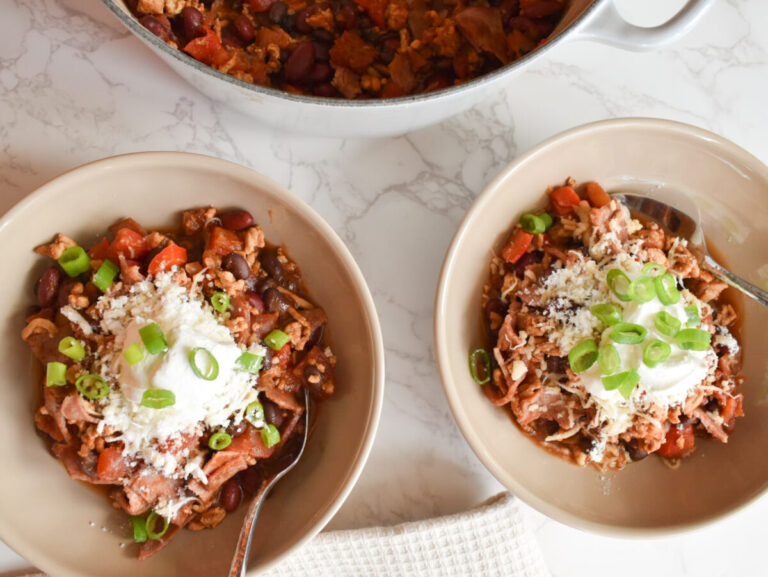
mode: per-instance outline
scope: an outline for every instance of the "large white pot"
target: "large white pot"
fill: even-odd
[[[124,25],[153,50],[172,68],[193,86],[211,98],[224,103],[271,126],[298,133],[335,137],[378,137],[402,134],[436,123],[465,110],[483,99],[484,95],[509,83],[512,77],[549,49],[565,40],[589,39],[632,50],[648,50],[674,41],[688,31],[714,0],[689,0],[679,13],[662,25],[650,29],[633,26],[622,19],[611,0],[572,0],[561,22],[545,45],[522,58],[491,73],[460,85],[429,93],[401,98],[353,101],[291,94],[274,89],[243,82],[200,63],[186,54],[169,46],[146,29],[130,14],[123,0],[102,0]]]

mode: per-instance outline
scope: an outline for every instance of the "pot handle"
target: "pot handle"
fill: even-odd
[[[579,38],[596,41],[623,49],[638,51],[648,50],[669,44],[684,36],[714,2],[714,0],[688,0],[681,10],[665,23],[654,27],[644,27],[636,26],[625,21],[615,7],[613,0],[604,0],[603,5],[596,10],[594,16],[587,21],[579,31]]]

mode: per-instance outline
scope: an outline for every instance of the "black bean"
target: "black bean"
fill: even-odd
[[[294,33],[296,28],[296,23],[295,25],[296,19],[295,14],[286,14],[283,18],[281,22],[281,26],[287,33],[292,34]]]
[[[58,267],[52,266],[45,271],[41,277],[37,285],[36,291],[38,303],[42,308],[46,308],[52,306],[55,302],[61,278],[61,273]]]
[[[271,6],[268,13],[268,17],[270,21],[276,24],[280,24],[283,19],[287,14],[287,5],[283,1],[278,1]]]
[[[187,39],[193,39],[204,34],[205,32],[203,25],[204,24],[203,15],[195,8],[191,6],[186,6],[181,12],[184,34]]]
[[[305,350],[309,351],[310,350],[319,344],[322,339],[324,331],[324,325],[321,324],[315,327],[312,332],[305,346]]]
[[[330,98],[339,96],[338,92],[332,84],[328,83],[324,83],[318,85],[314,88],[313,93],[317,96]]]
[[[235,424],[231,424],[227,427],[226,432],[233,438],[238,436],[245,432],[248,423],[244,420],[236,425]]]
[[[637,441],[632,441],[628,443],[624,443],[624,446],[629,456],[632,461],[639,461],[647,457],[649,453],[639,450],[637,446]]]
[[[315,29],[312,33],[312,38],[318,42],[323,43],[328,45],[332,45],[335,39],[333,34],[327,30],[321,28]]]
[[[247,279],[250,275],[251,271],[246,259],[242,256],[233,252],[225,256],[222,261],[222,267],[233,274],[236,279],[241,280]]]
[[[328,62],[330,59],[330,55],[328,46],[319,42],[314,42],[315,52],[315,60],[318,62]]]
[[[282,424],[284,420],[284,416],[282,410],[274,403],[268,400],[263,400],[262,404],[264,408],[265,416],[267,422],[279,428]]]
[[[249,18],[243,14],[242,14],[236,18],[234,22],[234,26],[240,39],[247,43],[253,41],[255,34],[254,26]]]
[[[308,385],[316,386],[320,386],[325,382],[326,378],[325,374],[320,371],[316,366],[307,364],[303,372],[304,378]]]
[[[284,68],[284,74],[285,78],[289,83],[298,84],[305,82],[315,62],[315,54],[313,42],[306,41],[299,44],[293,51],[286,62]]]
[[[579,440],[578,443],[579,448],[585,453],[589,453],[596,446],[596,442],[592,439],[588,437],[582,435]]]
[[[569,365],[567,357],[551,356],[547,355],[546,358],[547,369],[549,373],[565,373]]]

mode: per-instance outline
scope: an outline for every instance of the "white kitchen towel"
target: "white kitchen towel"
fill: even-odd
[[[505,492],[495,496],[473,509],[452,515],[401,524],[396,526],[325,532],[320,534],[277,566],[261,574],[260,577],[537,577],[545,577],[549,575],[539,549],[517,500],[509,493]],[[47,577],[42,574],[32,574],[25,577]]]

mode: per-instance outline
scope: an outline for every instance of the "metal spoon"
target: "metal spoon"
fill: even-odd
[[[234,557],[229,572],[229,577],[246,577],[247,563],[252,542],[253,531],[264,501],[272,489],[300,460],[306,447],[310,426],[309,415],[310,411],[309,392],[305,389],[304,431],[299,450],[293,459],[282,469],[273,475],[269,480],[253,498],[246,513],[239,537]]]
[[[632,193],[616,193],[611,196],[622,202],[629,210],[656,222],[664,228],[671,234],[688,240],[688,248],[702,265],[717,278],[736,288],[751,298],[763,305],[768,307],[768,292],[756,286],[727,270],[710,256],[708,252],[699,209],[689,198],[676,198],[676,204],[688,204],[686,212],[656,199]]]

